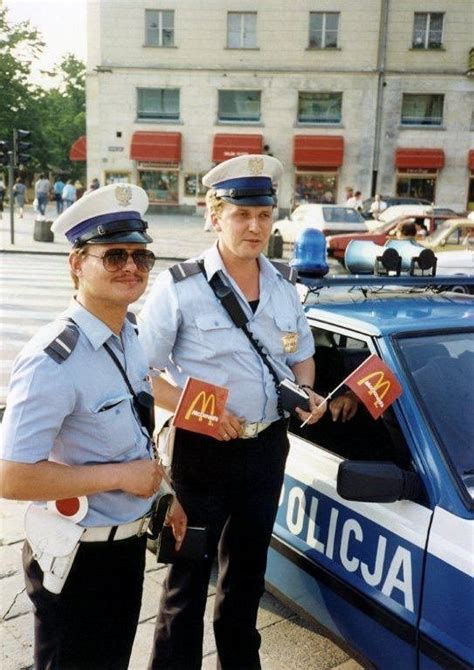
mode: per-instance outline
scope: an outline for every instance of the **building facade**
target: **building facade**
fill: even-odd
[[[202,174],[219,161],[244,153],[269,153],[279,158],[286,169],[278,197],[282,213],[302,202],[343,202],[347,185],[361,191],[365,198],[375,193],[419,196],[459,210],[474,207],[474,65],[473,61],[474,7],[472,0],[319,0],[205,0],[88,0],[87,119],[87,178],[99,177],[102,184],[125,180],[143,185],[154,205],[192,210],[203,201]]]

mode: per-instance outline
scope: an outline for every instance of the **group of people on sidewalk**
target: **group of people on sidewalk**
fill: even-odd
[[[9,499],[34,500],[29,516],[34,518],[24,546],[23,561],[27,590],[35,609],[35,670],[125,670],[129,663],[141,605],[147,530],[159,492],[171,486],[175,497],[164,519],[174,535],[176,555],[164,584],[149,666],[153,670],[200,670],[202,661],[203,623],[212,564],[217,557],[218,569],[214,615],[218,670],[259,670],[261,641],[255,620],[263,591],[267,556],[289,449],[288,416],[282,405],[278,382],[287,378],[296,382],[308,396],[309,410],[295,409],[300,420],[312,425],[330,410],[334,421],[351,418],[358,406],[350,392],[328,403],[315,390],[314,341],[295,287],[296,276],[287,265],[270,263],[262,253],[270,237],[277,182],[284,171],[280,161],[269,155],[244,155],[225,161],[205,175],[207,206],[217,241],[200,256],[160,273],[141,311],[137,330],[128,307],[142,296],[155,260],[144,216],[149,201],[144,190],[131,184],[114,184],[100,188],[62,212],[52,227],[71,242],[69,268],[76,292],[66,313],[44,328],[26,346],[15,362],[4,419],[0,466],[0,494]],[[149,418],[150,401],[174,414],[188,376],[226,387],[229,396],[213,437],[177,428],[169,477],[156,455]],[[207,529],[206,549],[198,559],[179,555],[188,526]],[[216,286],[226,286],[245,325],[238,325],[220,297]]]

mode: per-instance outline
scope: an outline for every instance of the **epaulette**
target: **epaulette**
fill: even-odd
[[[50,356],[56,363],[60,364],[66,360],[73,351],[77,343],[79,336],[79,330],[75,324],[67,324],[60,334],[56,336],[53,340],[43,351]]]
[[[127,312],[126,317],[127,319],[131,324],[137,336],[139,335],[139,331],[137,323],[137,319],[136,315],[132,312]]]
[[[180,263],[170,267],[169,270],[172,276],[175,283],[183,280],[187,278],[195,275],[201,273],[201,268],[200,264],[196,261],[188,261],[186,262]]]
[[[273,261],[270,261],[275,268],[286,280],[295,285],[298,277],[298,274],[296,270],[285,263]]]

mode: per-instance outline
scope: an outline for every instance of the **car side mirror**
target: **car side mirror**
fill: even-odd
[[[346,460],[340,464],[337,477],[337,492],[343,499],[366,502],[394,502],[401,499],[414,500],[418,498],[421,492],[421,480],[415,472],[403,470],[393,463],[389,462],[359,461]]]

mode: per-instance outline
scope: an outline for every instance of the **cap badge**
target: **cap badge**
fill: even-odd
[[[132,199],[132,190],[129,185],[125,185],[118,185],[115,189],[115,196],[117,201],[119,205],[124,206],[124,207],[129,205]]]
[[[248,169],[251,176],[261,175],[263,171],[264,163],[263,159],[259,157],[260,158],[250,158],[248,161]]]

